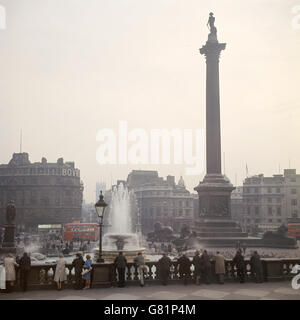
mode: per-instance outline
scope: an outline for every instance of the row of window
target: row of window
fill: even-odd
[[[257,193],[261,194],[265,193],[263,191],[267,192],[268,193],[281,193],[282,191],[282,189],[277,187],[275,188],[270,187],[266,188],[250,187],[244,187],[244,193]],[[297,194],[297,189],[295,188],[291,188],[290,191],[291,194]]]
[[[246,218],[246,222],[250,224],[251,223],[262,223],[264,222],[273,223],[277,222],[275,223],[281,223],[284,221],[281,219],[264,219],[266,220],[258,219],[254,219],[252,220],[248,218],[247,220]]]
[[[274,215],[272,214],[276,212],[277,217],[278,216],[281,216],[282,212],[281,207],[277,207],[273,208],[272,207],[268,207],[268,215]],[[254,210],[255,215],[260,215],[261,209],[260,211],[260,207],[247,207],[247,214],[250,215]]]
[[[165,216],[165,217],[169,216],[169,214],[174,217],[183,216],[192,217],[193,215],[193,210],[191,209],[182,210],[182,209],[177,210],[179,209],[168,210],[167,208],[156,207],[153,207],[149,208],[144,208],[144,212],[145,216],[149,215],[150,217],[157,216],[157,217],[161,216]]]

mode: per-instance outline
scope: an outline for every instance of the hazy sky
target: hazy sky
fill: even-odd
[[[80,170],[85,189],[84,194],[85,201],[95,201],[95,181],[104,180],[109,184],[117,179],[125,179],[132,169],[155,169],[154,166],[99,165],[96,160],[96,151],[100,144],[96,140],[96,132],[102,128],[117,128],[119,120],[127,120],[130,128],[158,129],[189,128],[205,128],[205,60],[198,50],[206,42],[208,31],[206,25],[209,12],[215,12],[219,41],[227,43],[226,50],[222,52],[220,63],[222,151],[226,153],[226,174],[235,184],[235,174],[240,185],[245,177],[245,167],[247,162],[250,175],[262,173],[271,175],[290,165],[300,173],[300,86],[300,29],[292,28],[292,8],[300,4],[300,0],[218,0],[214,1],[186,0],[0,0],[0,4],[6,8],[7,29],[0,31],[0,163],[7,163],[14,152],[19,152],[20,129],[23,129],[23,151],[29,153],[31,162],[40,161],[44,155],[52,163],[62,156],[65,161],[73,161]],[[157,165],[160,176],[175,175],[177,180],[184,171],[184,165]],[[202,176],[184,176],[189,191],[201,180]]]

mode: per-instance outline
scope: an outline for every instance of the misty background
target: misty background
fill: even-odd
[[[0,163],[8,163],[13,153],[20,151],[20,129],[23,133],[23,152],[28,152],[31,162],[40,161],[43,156],[50,162],[56,162],[60,156],[66,161],[74,161],[84,183],[84,200],[95,201],[95,182],[105,181],[108,187],[118,179],[125,179],[132,169],[158,170],[160,176],[175,175],[177,181],[182,174],[190,192],[204,176],[184,176],[185,165],[110,165],[100,166],[96,160],[96,151],[100,144],[96,140],[96,133],[103,128],[118,129],[118,120],[127,120],[129,129],[142,128],[146,130],[183,128],[196,129],[205,127],[205,59],[197,50],[205,44],[209,31],[206,25],[209,12],[214,11],[219,42],[227,43],[226,50],[222,52],[220,62],[222,153],[226,154],[226,174],[233,184],[241,184],[246,175],[246,162],[250,175],[262,173],[269,176],[291,166],[300,172],[300,107],[299,75],[300,71],[300,30],[292,27],[292,8],[300,4],[300,0],[219,0],[213,1],[180,0],[0,0],[0,4],[6,8],[6,30],[0,30]]]

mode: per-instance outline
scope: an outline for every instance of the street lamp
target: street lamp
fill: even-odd
[[[107,203],[105,203],[104,198],[103,194],[102,196],[102,191],[100,191],[100,194],[98,202],[95,204],[95,208],[98,216],[99,218],[99,229],[100,233],[99,242],[99,255],[97,261],[97,262],[102,263],[104,262],[104,259],[102,257],[102,230],[104,213],[106,206],[107,208]]]

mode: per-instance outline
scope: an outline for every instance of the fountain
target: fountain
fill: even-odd
[[[112,262],[121,250],[129,263],[132,262],[139,252],[145,252],[145,248],[141,248],[140,244],[141,242],[140,235],[137,233],[136,226],[138,222],[135,216],[136,214],[134,208],[135,201],[133,192],[130,192],[121,182],[118,186],[114,186],[111,192],[111,198],[108,217],[109,221],[109,232],[106,233],[103,238],[103,246],[102,251],[104,260],[108,262]],[[95,254],[97,254],[98,248],[95,248]]]

